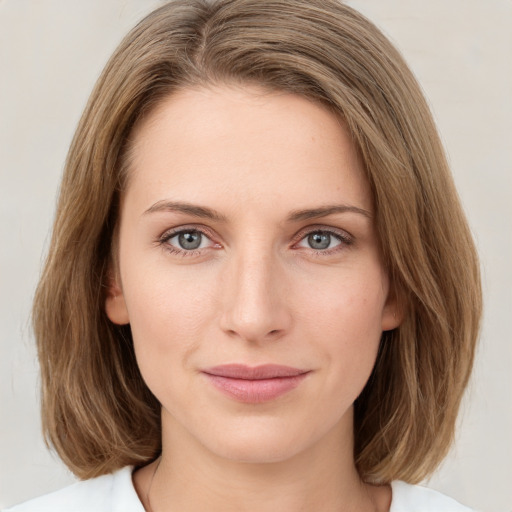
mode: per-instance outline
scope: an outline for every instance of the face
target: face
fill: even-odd
[[[372,215],[372,200],[360,161],[342,122],[324,108],[301,97],[284,93],[270,93],[254,88],[213,87],[181,90],[168,98],[134,130],[128,186],[122,199],[119,235],[119,267],[105,307],[112,322],[131,325],[136,355],[143,378],[162,406],[163,435],[197,445],[218,456],[234,460],[260,462],[283,460],[321,444],[331,433],[351,437],[353,402],[362,390],[373,368],[382,332],[397,326],[395,307],[381,260]]]

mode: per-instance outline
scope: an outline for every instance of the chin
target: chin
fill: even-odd
[[[297,455],[303,447],[294,443],[285,443],[282,437],[279,439],[259,439],[255,440],[241,439],[236,442],[231,442],[227,445],[223,443],[213,447],[213,451],[220,457],[234,462],[252,464],[258,464],[279,463],[290,459]]]
[[[325,432],[315,432],[311,429],[299,428],[305,425],[300,422],[296,425],[297,429],[290,428],[289,422],[260,421],[252,417],[249,422],[242,421],[225,429],[213,431],[214,436],[202,440],[203,445],[218,456],[234,462],[257,464],[279,463],[291,459],[315,445],[325,436]]]

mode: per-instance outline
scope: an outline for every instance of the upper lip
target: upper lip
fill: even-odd
[[[242,364],[226,364],[204,369],[203,372],[211,375],[235,379],[256,380],[284,377],[291,377],[303,374],[309,371],[288,366],[272,364],[266,364],[253,367]]]

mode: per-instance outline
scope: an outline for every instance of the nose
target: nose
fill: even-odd
[[[251,254],[245,254],[234,256],[224,276],[224,283],[221,284],[223,292],[223,311],[221,317],[221,329],[231,336],[250,342],[261,342],[280,339],[290,330],[292,317],[286,298],[286,281],[283,268],[277,259],[269,254],[264,256],[251,250]]]

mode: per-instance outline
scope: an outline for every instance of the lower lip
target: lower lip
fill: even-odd
[[[266,379],[250,380],[223,377],[205,373],[205,375],[214,386],[226,395],[240,402],[247,403],[261,403],[273,400],[297,387],[302,382],[308,373],[287,377],[279,377]]]

